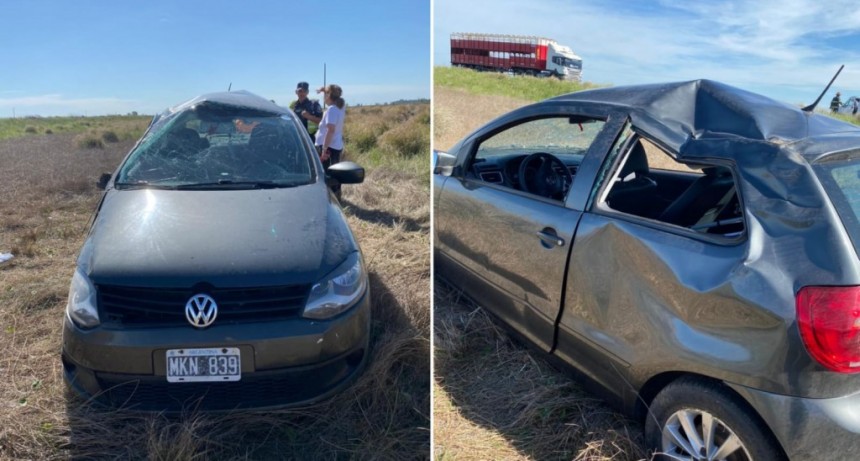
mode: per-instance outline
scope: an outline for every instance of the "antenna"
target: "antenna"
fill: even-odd
[[[824,90],[815,101],[815,102],[810,105],[803,108],[802,111],[807,112],[812,112],[829,89],[832,84],[844,68],[844,64],[840,66],[840,67],[829,83],[827,85]]]
[[[228,86],[228,90],[226,91],[230,92],[231,91],[232,83],[231,81]]]

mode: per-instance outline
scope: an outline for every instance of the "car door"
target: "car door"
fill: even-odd
[[[763,332],[784,330],[778,318],[773,318],[738,301],[731,287],[733,274],[745,273],[744,260],[748,250],[738,184],[729,164],[711,159],[700,159],[691,166],[678,162],[629,126],[623,130],[602,169],[601,179],[577,228],[577,243],[569,259],[563,312],[559,318],[557,343],[554,353],[614,395],[605,395],[632,406],[644,381],[665,369],[680,370],[702,367],[696,360],[707,356],[710,368],[736,369],[746,363],[752,376],[758,363],[751,359],[773,346],[760,343]],[[687,188],[670,185],[677,197],[655,210],[651,206],[665,191],[662,186],[672,179],[686,182]],[[643,165],[635,171],[636,178],[625,180],[626,164]],[[669,210],[681,207],[686,220],[675,219]],[[618,194],[632,185],[634,194]],[[639,174],[648,179],[637,184]],[[646,159],[636,162],[637,152]]]
[[[546,103],[519,110],[485,127],[459,145],[456,164],[449,178],[434,183],[442,189],[436,195],[434,222],[436,233],[436,273],[462,289],[473,299],[544,350],[551,351],[555,338],[555,326],[562,302],[565,269],[578,222],[603,157],[623,125],[623,120],[597,107]],[[522,190],[516,160],[538,152],[550,153],[576,172],[565,196],[548,197]]]

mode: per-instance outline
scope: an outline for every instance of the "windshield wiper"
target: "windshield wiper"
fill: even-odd
[[[225,179],[214,182],[186,184],[174,186],[176,190],[219,189],[225,188],[230,189],[234,188],[239,189],[268,189],[279,188],[294,187],[298,184],[270,181],[236,181]]]
[[[142,180],[136,180],[131,182],[118,182],[114,184],[116,188],[121,189],[133,189],[146,188],[169,189],[174,189],[176,186],[161,185],[157,184],[153,184],[148,181]]]

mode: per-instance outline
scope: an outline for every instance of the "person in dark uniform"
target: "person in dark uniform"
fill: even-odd
[[[309,84],[306,82],[299,82],[296,89],[298,99],[290,104],[290,109],[294,111],[310,134],[313,139],[317,130],[317,125],[322,118],[323,112],[318,100],[313,100],[308,98],[309,90]]]
[[[837,92],[835,97],[831,100],[830,107],[830,108],[833,113],[837,113],[838,112],[841,105],[841,98],[840,100],[841,93]]]

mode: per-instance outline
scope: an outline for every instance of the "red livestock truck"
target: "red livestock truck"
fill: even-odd
[[[534,36],[524,36],[470,33],[453,33],[451,37],[451,61],[453,66],[466,67],[476,69],[542,76],[554,76],[562,79],[580,81],[583,60],[568,47],[560,44],[551,39]]]

